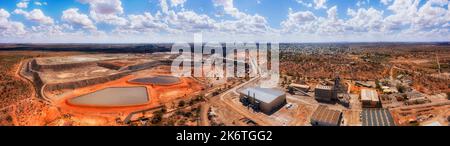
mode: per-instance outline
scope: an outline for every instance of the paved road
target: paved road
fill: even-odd
[[[251,113],[246,109],[243,106],[237,105],[234,103],[232,103],[231,99],[228,99],[229,97],[233,97],[229,94],[232,92],[235,94],[238,94],[237,91],[239,89],[246,85],[247,85],[256,81],[261,78],[260,77],[259,73],[257,76],[253,78],[248,81],[241,84],[237,86],[232,88],[233,89],[228,90],[220,95],[220,100],[222,101],[229,107],[240,114],[252,120],[258,124],[258,125],[265,126],[269,126],[270,124],[257,117],[252,113]],[[256,68],[255,61],[253,60],[251,60],[251,65],[255,68]],[[260,71],[260,69],[256,69],[255,71]],[[225,98],[226,96],[227,98],[226,100]]]

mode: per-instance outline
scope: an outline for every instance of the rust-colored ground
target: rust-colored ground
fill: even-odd
[[[61,109],[78,113],[92,113],[96,114],[109,113],[127,113],[139,110],[153,108],[180,98],[186,98],[196,92],[201,90],[202,86],[197,83],[189,78],[181,78],[181,83],[176,85],[167,86],[163,86],[143,85],[130,83],[127,81],[140,76],[130,75],[125,77],[118,80],[108,82],[103,84],[91,86],[86,87],[73,90],[69,94],[62,98],[56,101],[56,103]],[[98,107],[80,106],[72,105],[68,104],[67,100],[73,98],[86,94],[94,92],[108,87],[132,87],[135,86],[146,86],[151,99],[148,103],[141,105],[122,107]],[[48,96],[51,97],[52,95]]]
[[[414,123],[422,124],[434,121],[437,121],[443,125],[448,125],[447,117],[450,116],[450,105],[447,103],[443,103],[441,104],[437,104],[419,105],[401,108],[399,108],[391,110],[392,111],[392,115],[397,125],[414,125]]]

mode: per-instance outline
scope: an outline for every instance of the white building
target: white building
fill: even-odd
[[[240,95],[240,98],[246,98],[249,100],[251,104],[259,106],[259,108],[263,113],[270,114],[274,112],[286,104],[286,95],[284,92],[277,90],[269,88],[250,87],[252,88],[247,88],[243,90],[239,91]]]

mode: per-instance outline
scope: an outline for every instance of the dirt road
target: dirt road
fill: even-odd
[[[201,126],[210,126],[209,120],[208,117],[208,113],[210,106],[208,103],[203,103],[201,106],[200,110],[200,114]]]

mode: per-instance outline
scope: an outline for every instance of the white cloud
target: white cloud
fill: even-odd
[[[309,8],[312,7],[313,4],[312,3],[308,3],[303,0],[296,0],[296,2],[304,6]]]
[[[363,7],[361,6],[366,5],[370,4],[370,0],[358,0],[356,4],[357,7]],[[379,2],[383,3],[385,2],[381,1]]]
[[[103,22],[108,24],[120,26],[127,25],[128,21],[128,20],[122,17],[115,15],[111,14],[103,15],[105,14],[100,14],[95,12],[91,12],[90,15],[96,22]]]
[[[167,14],[168,12],[168,8],[169,10],[168,5],[166,0],[160,0],[160,6],[163,13]]]
[[[170,0],[171,2],[171,6],[173,7],[182,6],[183,7],[185,2],[188,0]]]
[[[47,5],[47,2],[34,1],[36,2],[33,3],[37,6],[40,6]]]
[[[122,4],[120,0],[77,0],[82,3],[86,3],[90,5],[90,10],[100,14],[119,14],[123,13],[123,9],[121,5]]]
[[[54,24],[54,20],[50,17],[45,15],[40,9],[33,9],[32,11],[28,12],[25,11],[21,9],[16,9],[14,12],[14,13],[22,15],[28,20],[39,23],[40,24],[50,25]]]
[[[25,27],[22,23],[8,20],[10,16],[9,12],[3,9],[0,9],[0,36],[17,36],[22,35],[26,33]]]
[[[302,11],[294,12],[290,11],[287,19],[281,22],[282,33],[289,35],[296,34],[300,36],[305,36],[301,39],[306,39],[319,36],[327,40],[330,38],[324,38],[326,37],[336,36],[341,34],[345,32],[346,26],[345,21],[338,18],[337,13],[337,6],[334,6],[327,10],[327,17],[321,17],[317,16],[310,11]]]
[[[419,8],[420,0],[394,0],[394,2],[387,8],[394,13],[385,18],[385,25],[388,30],[393,30],[409,32],[432,31],[432,29],[437,29],[433,32],[442,32],[449,29],[444,27],[450,20],[449,15],[450,17],[449,9],[444,7],[446,4],[448,7],[448,0],[429,0]]]
[[[387,5],[393,0],[380,0],[381,3],[385,5]]]
[[[164,23],[156,16],[156,17],[151,14],[147,12],[143,13],[145,14],[137,15],[129,15],[128,17],[129,21],[129,25],[119,27],[114,31],[121,33],[138,33],[153,32],[157,32],[168,31],[169,29],[168,25]]]
[[[198,14],[192,11],[184,11],[178,12],[170,11],[169,13],[168,20],[169,24],[175,29],[180,30],[184,30],[188,32],[190,31],[193,32],[197,32],[202,30],[206,30],[211,31],[216,29],[215,22],[215,21],[206,15],[204,14]]]
[[[273,29],[269,27],[266,18],[257,14],[251,15],[240,11],[236,8],[234,7],[233,0],[213,0],[214,6],[218,7],[222,7],[226,14],[228,14],[235,18],[235,20],[228,20],[224,21],[219,24],[218,23],[219,29],[219,30],[227,32],[240,33],[253,33],[257,34],[264,33],[269,33],[274,30]]]
[[[445,17],[448,13],[446,9],[440,6],[444,6],[442,1],[440,2],[439,2],[435,0],[433,1],[431,0],[427,2],[417,11],[417,17],[414,19],[412,27],[416,29],[426,29],[428,30],[434,28],[438,28],[448,23],[449,19],[448,17]],[[436,4],[439,5],[439,6],[432,6]]]
[[[0,36],[7,36],[22,35],[39,37],[48,36],[54,36],[70,38],[89,36],[94,39],[98,36],[126,37],[132,35],[153,36],[148,39],[176,39],[188,36],[195,32],[200,32],[216,40],[226,37],[236,40],[250,40],[258,38],[266,38],[271,39],[275,36],[282,36],[283,40],[298,40],[297,38],[327,41],[338,40],[356,40],[360,39],[375,40],[381,39],[394,40],[421,40],[421,38],[441,40],[449,37],[450,21],[449,0],[430,0],[426,1],[414,0],[380,0],[379,4],[385,8],[376,8],[368,6],[369,0],[358,0],[359,6],[367,6],[363,8],[357,8],[353,7],[347,8],[347,17],[339,18],[342,14],[338,15],[338,6],[327,6],[327,0],[295,0],[299,4],[314,10],[302,10],[294,12],[290,9],[285,20],[279,23],[280,29],[272,28],[265,17],[256,13],[252,14],[237,8],[233,0],[211,0],[221,16],[212,18],[202,10],[198,12],[184,7],[187,0],[159,0],[160,10],[155,13],[146,12],[128,15],[124,13],[121,0],[76,0],[89,6],[89,11],[85,14],[81,13],[77,7],[65,10],[59,21],[47,16],[39,9],[27,10],[28,3],[33,3],[37,6],[47,5],[42,1],[17,0],[23,2],[27,2],[27,6],[22,9],[16,9],[13,13],[22,15],[28,20],[36,22],[42,25],[26,26],[20,22],[10,21],[10,15],[5,9],[0,9]],[[106,33],[96,29],[96,24],[103,23],[113,25],[112,31]],[[226,14],[232,17],[221,17]],[[0,38],[0,42],[5,39]],[[262,1],[258,0],[256,4]]]
[[[28,1],[22,1],[18,3],[15,5],[19,8],[27,8],[29,3]]]
[[[142,15],[129,15],[128,18],[130,22],[128,26],[124,26],[114,30],[121,33],[158,32],[166,32],[176,34],[205,31],[212,31],[216,30],[217,26],[216,22],[208,16],[204,14],[198,14],[193,11],[187,10],[182,10],[178,12],[169,9],[166,0],[159,0],[162,13],[158,12],[154,15],[146,12]]]
[[[159,0],[159,5],[161,9],[162,13],[159,12],[154,15],[147,13],[144,15],[129,15],[130,27],[121,27],[115,31],[120,32],[136,32],[135,30],[155,32],[157,27],[161,31],[176,34],[188,35],[192,32],[198,32],[218,34],[222,33],[231,34],[241,34],[262,33],[266,33],[272,30],[267,24],[267,22],[265,18],[257,14],[251,15],[241,12],[233,6],[233,0],[217,0],[213,1],[215,6],[223,8],[226,14],[230,14],[233,18],[229,20],[216,21],[205,14],[200,14],[193,11],[183,9],[180,11],[171,10],[168,6],[167,0]],[[169,4],[173,4],[172,0]]]
[[[417,17],[417,10],[419,6],[419,0],[395,0],[391,5],[386,8],[394,13],[390,15],[385,18],[385,23],[387,31],[388,30],[392,30],[397,31],[401,30],[405,27],[407,27],[413,22],[413,18]]]
[[[428,2],[432,5],[436,4],[435,5],[443,6],[448,4],[449,2],[449,0],[429,0]]]
[[[327,0],[314,0],[315,8],[315,9],[319,9],[323,8],[326,9],[327,8],[326,4]]]
[[[218,7],[222,6],[224,10],[227,14],[231,15],[236,18],[240,18],[245,17],[246,14],[245,14],[241,12],[236,8],[234,7],[233,0],[213,0],[214,5],[217,7]]]
[[[7,10],[1,9],[0,10],[0,19],[3,20],[9,18],[10,16],[9,12],[5,11]]]
[[[77,0],[80,2],[85,4],[89,4],[90,10],[90,15],[94,21],[114,25],[125,25],[129,22],[126,19],[118,15],[124,14],[123,13],[123,9],[121,0]]]
[[[87,15],[79,13],[79,9],[77,8],[71,8],[64,11],[63,10],[63,14],[61,18],[63,21],[67,22],[72,25],[78,26],[82,28],[92,30],[96,30],[96,26],[94,24],[89,18]]]
[[[361,8],[356,11],[352,9],[348,9],[348,15],[351,17],[347,20],[343,20],[338,18],[337,11],[337,6],[334,6],[327,10],[327,17],[319,17],[315,15],[310,11],[289,12],[287,19],[281,22],[283,32],[288,33],[296,33],[314,35],[325,35],[331,36],[360,33],[376,32],[380,32],[383,27],[383,12],[372,8],[367,9]]]
[[[379,11],[371,7],[371,8],[368,9],[360,8],[356,11],[352,9],[348,9],[347,15],[352,16],[347,22],[346,21],[349,31],[356,32],[373,32],[380,31],[383,27],[383,11]]]
[[[355,9],[349,8],[347,10],[348,19],[340,19],[337,14],[337,7],[335,6],[327,10],[327,17],[319,17],[309,11],[301,11],[295,12],[289,11],[288,18],[280,23],[283,32],[287,34],[296,35],[303,39],[316,38],[319,40],[328,40],[324,37],[350,39],[355,40],[360,38],[364,38],[368,40],[410,40],[414,41],[435,40],[441,40],[449,37],[450,15],[450,11],[448,8],[448,1],[433,0],[427,1],[419,8],[419,0],[393,0],[388,2],[387,10],[393,12],[386,16],[383,10],[378,10],[372,7]]]
[[[317,18],[316,17],[312,12],[308,11],[300,11],[298,12],[289,12],[287,20],[286,20],[280,23],[284,27],[288,27],[286,28],[292,27],[297,25],[306,23],[307,22],[313,21]]]
[[[310,26],[314,26],[317,18],[311,11],[304,11],[292,12],[290,9],[287,19],[281,22],[282,32],[287,33],[304,33],[313,31]]]
[[[266,33],[271,33],[272,29],[272,28],[269,27],[265,18],[259,15],[247,15],[247,16],[240,19],[234,20],[229,20],[221,22],[218,24],[219,28],[218,29],[222,32],[226,33],[239,34],[249,34],[258,35]]]
[[[358,0],[356,4],[357,7],[360,7],[365,4],[365,1],[363,0]]]
[[[327,15],[329,19],[337,19],[338,15],[337,17],[338,13],[337,15],[337,6],[334,6],[328,10],[327,11]]]

